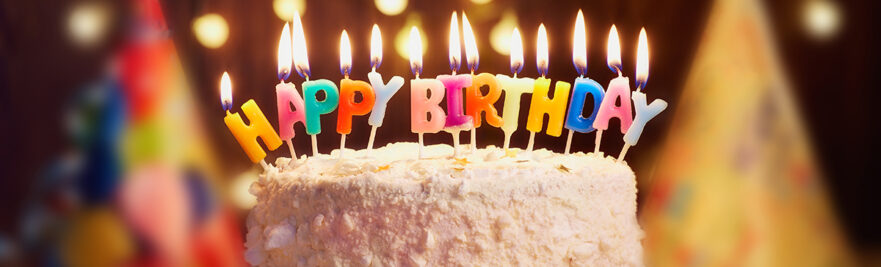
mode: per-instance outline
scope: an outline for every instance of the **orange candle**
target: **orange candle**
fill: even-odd
[[[221,95],[223,106],[227,113],[224,121],[227,126],[249,158],[254,163],[261,162],[266,157],[266,153],[256,141],[259,137],[271,152],[281,146],[282,142],[280,138],[259,107],[253,99],[249,100],[241,106],[243,112],[250,122],[250,125],[246,125],[239,114],[230,112],[232,104],[231,89],[231,82],[228,73],[224,72],[221,83]]]
[[[487,73],[480,73],[482,74],[472,76],[472,85],[466,88],[466,113],[473,118],[474,128],[480,127],[482,123],[481,114],[485,114],[487,123],[495,127],[501,127],[503,123],[502,117],[498,115],[498,112],[494,105],[501,96],[501,90],[497,81],[494,75]],[[484,86],[488,86],[488,93],[484,96],[479,89]]]
[[[337,129],[338,134],[347,134],[351,133],[352,123],[352,117],[366,115],[371,111],[375,102],[375,94],[373,88],[367,83],[363,81],[357,81],[346,78],[341,80],[340,95]],[[362,101],[356,103],[355,98],[356,92],[360,92],[363,97]]]

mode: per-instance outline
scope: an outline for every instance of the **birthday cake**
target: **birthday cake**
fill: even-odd
[[[424,148],[423,159],[416,159],[418,145],[414,143],[395,143],[371,152],[346,150],[341,160],[336,150],[333,154],[296,159],[278,158],[249,189],[259,200],[247,219],[246,259],[250,264],[260,266],[630,266],[643,266],[641,241],[643,233],[636,219],[636,183],[634,173],[626,164],[616,162],[613,158],[581,153],[565,155],[543,150],[527,152],[516,149],[511,154],[494,147],[463,153],[463,159],[452,159],[452,146],[432,145]]]

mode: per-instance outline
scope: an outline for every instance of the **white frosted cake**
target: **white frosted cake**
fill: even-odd
[[[642,266],[642,233],[636,218],[636,180],[631,168],[608,157],[603,158],[581,153],[565,155],[543,150],[506,155],[501,149],[493,147],[463,153],[465,159],[452,159],[452,147],[445,145],[425,146],[424,159],[416,160],[418,146],[413,143],[396,143],[374,150],[369,158],[361,151],[346,150],[341,161],[336,154],[297,159],[280,158],[249,189],[259,200],[247,220],[246,260],[253,265],[266,266],[606,266]]]

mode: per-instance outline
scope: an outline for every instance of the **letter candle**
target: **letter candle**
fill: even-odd
[[[337,106],[339,98],[339,93],[336,85],[329,80],[323,79],[313,81],[309,81],[310,71],[307,54],[304,34],[299,15],[295,12],[294,18],[293,48],[293,56],[295,68],[298,74],[307,80],[301,84],[304,89],[304,107],[306,123],[306,132],[311,136],[313,156],[318,154],[317,143],[317,134],[321,133],[320,115],[327,114],[333,111]],[[326,96],[324,101],[317,101],[317,92],[324,91]]]
[[[631,100],[630,97],[629,78],[623,76],[621,69],[621,60],[619,39],[616,27],[613,25],[610,30],[607,48],[607,64],[610,69],[618,73],[618,77],[611,80],[606,93],[598,111],[593,126],[597,130],[594,153],[598,154],[603,131],[607,129],[610,118],[617,117],[620,121],[620,128],[622,135],[628,130],[632,122]],[[621,106],[614,105],[620,99]]]
[[[632,125],[623,137],[625,144],[622,149],[617,160],[618,162],[622,161],[630,146],[635,146],[647,122],[666,109],[668,103],[660,99],[653,100],[651,104],[646,105],[646,95],[640,91],[646,86],[648,75],[648,65],[649,55],[646,32],[643,27],[640,32],[637,53],[636,82],[637,89],[633,94],[633,99],[636,110],[636,116]]]
[[[418,152],[418,157],[422,159],[422,152],[424,144],[423,139],[423,133],[436,133],[443,129],[446,119],[446,115],[443,110],[439,105],[444,96],[444,84],[435,79],[420,79],[419,76],[422,71],[422,49],[421,38],[418,30],[415,26],[411,28],[409,43],[409,48],[410,68],[415,77],[411,82],[411,132],[418,134],[419,147]],[[426,96],[429,91],[430,97]],[[428,114],[431,116],[429,121]]]
[[[352,123],[352,117],[355,115],[366,115],[373,107],[375,100],[375,95],[372,87],[367,82],[361,81],[357,81],[349,79],[349,75],[351,72],[352,63],[351,48],[347,32],[343,30],[340,41],[340,70],[344,77],[340,83],[340,96],[337,126],[336,130],[341,136],[340,142],[339,157],[342,158],[345,147],[346,135],[351,133]],[[361,102],[356,103],[355,96],[359,91],[363,98]]]
[[[513,77],[499,74],[495,76],[500,86],[505,93],[505,99],[503,111],[503,123],[501,128],[505,134],[504,149],[507,151],[509,147],[511,135],[515,132],[518,126],[518,121],[520,106],[520,96],[524,93],[532,93],[534,85],[534,79],[528,78],[517,78],[517,74],[522,70],[523,64],[523,52],[522,41],[518,29],[514,27],[512,34],[510,49],[510,55],[511,69]]]
[[[286,83],[285,81],[290,75],[292,63],[291,47],[292,43],[289,29],[289,25],[285,23],[279,42],[278,53],[278,74],[279,84],[276,85],[277,105],[280,137],[287,143],[292,159],[296,159],[296,154],[292,142],[295,135],[294,125],[299,122],[305,126],[304,103],[302,97],[296,89],[293,83]],[[291,105],[295,107],[291,111]]]
[[[453,12],[451,18],[451,23],[449,41],[449,59],[452,75],[438,75],[437,80],[441,81],[446,89],[447,101],[447,116],[445,121],[444,130],[452,135],[454,152],[453,156],[458,158],[459,144],[459,134],[461,130],[472,129],[472,116],[464,115],[463,100],[461,89],[471,86],[471,74],[456,74],[460,66],[461,51],[460,44],[460,38],[458,28],[457,12]]]
[[[583,14],[579,9],[575,24],[575,29],[573,35],[573,63],[579,75],[575,81],[565,127],[569,130],[564,154],[569,154],[574,131],[581,133],[588,133],[595,130],[592,125],[604,96],[604,91],[601,85],[594,80],[584,77],[587,70],[587,50],[586,29]],[[593,95],[593,109],[590,116],[587,119],[582,116],[587,94]]]
[[[240,107],[251,124],[247,126],[238,113],[231,113],[232,104],[231,81],[227,72],[224,72],[221,81],[221,100],[223,108],[226,112],[224,120],[225,123],[251,161],[255,163],[259,162],[264,169],[269,168],[264,159],[266,155],[265,151],[261,148],[256,139],[258,138],[262,139],[267,148],[272,151],[278,148],[283,143],[254,100],[250,99]]]
[[[395,95],[404,84],[404,79],[399,76],[394,76],[384,85],[382,77],[376,70],[382,64],[382,38],[378,26],[374,23],[371,36],[371,57],[370,55],[371,70],[368,74],[368,79],[374,90],[375,94],[375,102],[367,123],[372,126],[366,154],[369,156],[373,148],[374,140],[377,128],[382,126],[388,103],[391,97]]]
[[[471,140],[470,149],[476,149],[476,129],[482,125],[481,113],[485,114],[487,123],[497,128],[502,126],[503,121],[493,104],[498,101],[501,94],[498,82],[492,74],[488,73],[474,74],[479,64],[479,56],[474,33],[465,13],[463,11],[463,35],[465,46],[466,61],[471,73],[472,81],[472,85],[466,88],[466,114],[472,117],[473,121],[471,132]],[[479,89],[483,86],[488,86],[488,93],[484,96]]]
[[[543,118],[546,113],[549,119],[546,134],[557,137],[561,135],[569,92],[571,86],[568,82],[557,81],[555,85],[555,92],[553,100],[548,97],[550,88],[551,80],[546,78],[548,71],[548,46],[547,33],[543,24],[540,24],[538,32],[537,46],[536,51],[537,69],[541,77],[535,80],[533,93],[526,127],[530,134],[529,142],[527,147],[527,151],[533,151],[535,133],[540,132],[543,126]]]

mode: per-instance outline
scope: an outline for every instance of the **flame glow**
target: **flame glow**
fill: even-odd
[[[295,68],[299,75],[308,79],[309,76],[311,76],[307,53],[306,43],[302,23],[297,11],[296,13],[293,17],[293,24],[292,45],[293,59]]]
[[[232,96],[231,87],[232,87],[230,78],[228,72],[224,72],[221,79],[220,86],[220,92],[221,102],[224,110],[229,111],[232,107]]]
[[[579,9],[575,23],[575,28],[573,34],[573,63],[579,75],[583,77],[586,73],[587,69],[587,50],[586,27],[583,14]]]
[[[463,22],[463,35],[465,46],[466,61],[469,68],[472,72],[476,71],[479,64],[479,55],[476,42],[476,39],[469,21],[468,20],[466,14],[463,12],[462,18]]]
[[[422,46],[422,42],[418,28],[414,26],[412,27],[410,32],[409,47],[409,51],[410,64],[411,72],[417,77],[421,74],[422,70],[422,53],[423,55]]]
[[[612,25],[609,34],[607,45],[607,64],[610,69],[614,72],[621,73],[621,58],[620,43],[618,33],[615,25]]]
[[[382,61],[383,54],[382,39],[381,33],[378,25],[374,24],[372,28],[371,37],[370,59],[370,63],[371,67],[374,71],[381,65]]]
[[[452,71],[454,73],[458,71],[460,67],[461,57],[461,51],[460,38],[457,13],[453,12],[451,16],[449,36],[449,58],[450,68]]]
[[[340,39],[340,71],[344,76],[348,77],[351,72],[352,63],[351,46],[350,42],[349,37],[346,30],[343,30]]]
[[[548,70],[548,64],[549,64],[547,31],[543,23],[539,27],[538,32],[536,52],[536,61],[538,73],[543,77],[547,76]]]
[[[649,54],[646,30],[642,28],[639,35],[638,47],[637,52],[636,75],[636,85],[639,91],[644,88],[648,78],[649,64]]]
[[[291,46],[292,42],[288,23],[285,24],[280,37],[277,54],[278,71],[277,74],[280,81],[286,80],[290,75],[292,64]]]
[[[513,30],[511,39],[510,44],[510,59],[511,69],[512,73],[517,74],[522,70],[524,61],[523,57],[523,48],[522,39],[519,30],[515,27]]]

